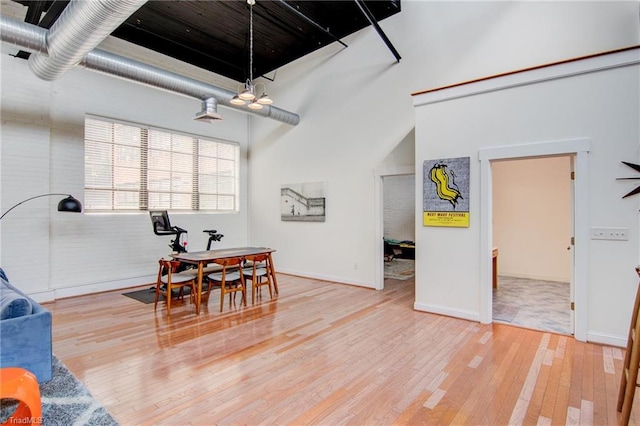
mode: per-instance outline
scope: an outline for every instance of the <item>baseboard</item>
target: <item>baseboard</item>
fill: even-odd
[[[370,288],[375,288],[375,284],[373,282],[353,280],[349,280],[341,277],[326,275],[310,273],[306,272],[283,268],[277,268],[275,272],[307,278],[315,279],[343,284],[353,285],[356,286]]]
[[[590,342],[595,343],[622,348],[626,348],[627,342],[627,336],[622,337],[618,335],[612,335],[604,333],[592,332],[587,332],[587,341]]]
[[[419,303],[415,301],[414,306],[415,310],[458,318],[478,322],[480,322],[480,317],[479,313],[449,308],[445,307]]]
[[[569,277],[547,276],[538,275],[532,274],[525,274],[500,270],[498,275],[500,276],[516,278],[528,279],[532,280],[543,281],[569,283]]]
[[[71,287],[65,287],[53,289],[54,298],[47,301],[51,301],[57,299],[77,296],[129,288],[148,284],[153,286],[157,278],[155,275],[148,275],[146,276],[134,277],[118,280],[105,282],[85,284]]]
[[[53,301],[55,300],[55,292],[52,290],[48,290],[44,291],[41,291],[29,293],[24,293],[36,302],[41,303]]]
[[[68,287],[63,287],[45,291],[27,294],[32,298],[39,303],[51,302],[57,299],[84,295],[129,288],[148,284],[153,286],[156,280],[155,274],[146,276],[134,277],[111,281],[96,283],[91,283]],[[368,288],[376,288],[372,282],[352,280],[345,279],[340,277],[310,273],[288,269],[278,268],[277,273],[281,273],[319,280],[351,285]]]

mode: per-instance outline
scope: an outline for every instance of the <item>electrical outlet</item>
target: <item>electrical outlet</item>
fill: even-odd
[[[591,239],[610,240],[628,240],[628,228],[617,228],[603,227],[601,228],[591,228]]]

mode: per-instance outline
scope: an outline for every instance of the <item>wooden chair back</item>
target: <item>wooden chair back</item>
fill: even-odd
[[[213,262],[222,266],[222,270],[220,274],[220,278],[214,278],[217,274],[208,275],[211,280],[219,281],[221,285],[220,312],[223,310],[224,296],[225,294],[229,294],[229,300],[231,304],[231,295],[235,295],[236,292],[241,292],[242,296],[242,300],[241,303],[246,306],[246,290],[244,278],[242,270],[243,257],[230,257],[232,258],[217,259]],[[238,273],[238,277],[233,279],[233,281],[227,280],[227,276],[228,268],[232,268],[234,273],[237,267]],[[234,283],[239,284],[234,287],[230,286]]]

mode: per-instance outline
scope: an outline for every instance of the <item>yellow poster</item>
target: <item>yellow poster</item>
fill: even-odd
[[[423,226],[451,227],[469,227],[469,193],[470,157],[461,157],[448,159],[430,160],[425,160],[423,167]]]
[[[456,227],[469,227],[469,212],[423,212],[423,226]]]

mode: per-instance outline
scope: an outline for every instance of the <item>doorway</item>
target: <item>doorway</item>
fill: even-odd
[[[491,323],[493,306],[492,269],[493,227],[493,205],[492,162],[501,160],[534,158],[567,155],[573,155],[575,178],[573,182],[573,224],[575,243],[572,250],[573,264],[571,275],[573,286],[573,297],[574,337],[580,341],[587,341],[587,300],[589,233],[588,200],[588,183],[590,140],[585,138],[562,140],[486,148],[479,150],[480,170],[480,284],[480,319],[482,323]]]
[[[384,237],[385,233],[384,216],[385,203],[384,198],[384,181],[395,176],[410,176],[414,177],[414,186],[415,184],[415,166],[398,166],[396,167],[383,167],[375,171],[374,185],[375,201],[375,206],[374,211],[375,217],[374,221],[376,225],[375,232],[375,262],[376,266],[375,273],[375,290],[384,290],[385,270],[385,258]],[[414,224],[415,222],[415,191],[412,201],[414,204]],[[415,232],[415,224],[414,226],[414,234]]]
[[[415,173],[382,176],[383,206],[382,210],[383,222],[384,258],[384,279],[392,279],[400,281],[409,281],[415,277]]]
[[[570,245],[573,219],[571,174],[573,157],[568,155],[541,158],[492,161],[493,215],[493,243],[499,257],[499,268],[492,295],[493,306],[492,313],[493,321],[545,331],[569,335],[573,334],[571,310],[571,274],[573,258]]]

